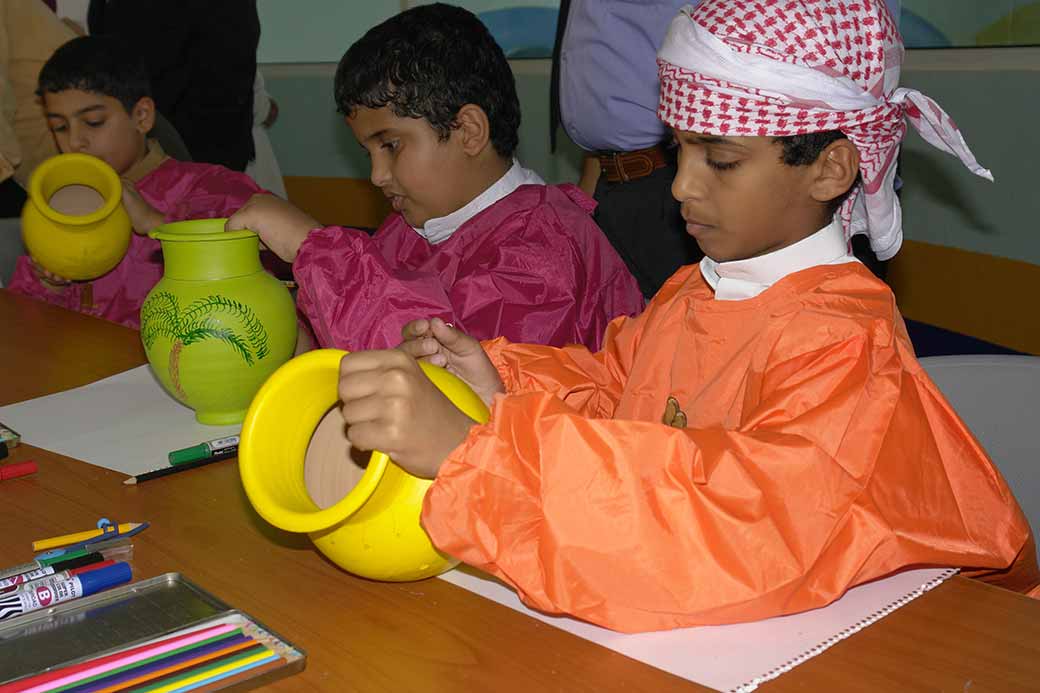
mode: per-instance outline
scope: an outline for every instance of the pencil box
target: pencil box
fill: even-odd
[[[188,631],[201,631],[207,628],[229,624],[261,643],[278,655],[278,659],[204,686],[199,691],[243,691],[253,689],[302,670],[306,667],[306,653],[248,615],[231,607],[177,573],[169,573],[0,622],[0,691],[15,690],[38,680],[51,680],[70,671],[85,670],[95,662]]]
[[[3,442],[9,449],[17,446],[20,441],[20,436],[17,432],[0,422],[0,442]]]

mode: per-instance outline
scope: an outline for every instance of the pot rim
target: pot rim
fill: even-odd
[[[101,159],[87,154],[77,153],[64,153],[53,156],[42,163],[34,170],[30,180],[28,203],[34,205],[46,217],[59,224],[70,226],[85,226],[99,222],[111,215],[121,203],[122,193],[122,184],[116,171]],[[76,161],[96,169],[113,191],[100,208],[88,214],[80,215],[65,214],[53,208],[43,194],[43,183],[52,170]],[[72,185],[77,183],[66,183]]]
[[[263,467],[258,458],[269,453],[265,450],[258,450],[247,444],[257,434],[253,431],[269,425],[280,418],[277,412],[280,403],[296,401],[301,396],[315,397],[317,393],[297,391],[301,372],[318,370],[324,372],[332,383],[338,382],[339,363],[347,351],[332,349],[320,349],[300,355],[284,364],[270,376],[255,396],[243,423],[239,453],[239,467],[241,480],[252,505],[263,518],[276,527],[292,532],[311,533],[326,530],[344,521],[360,509],[369,499],[382,479],[389,463],[389,457],[382,452],[373,451],[364,473],[356,485],[340,500],[327,508],[304,512],[289,509],[277,502],[262,479]],[[334,406],[338,398],[333,387],[325,398],[326,410]]]
[[[254,231],[243,229],[231,231],[223,230],[228,218],[210,218],[173,222],[161,225],[147,234],[150,238],[165,242],[197,242],[230,241],[258,237]]]

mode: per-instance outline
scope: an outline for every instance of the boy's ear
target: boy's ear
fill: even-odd
[[[487,146],[490,140],[490,125],[487,115],[481,107],[474,104],[466,104],[461,107],[456,116],[457,130],[464,151],[467,155],[474,156],[481,153]]]
[[[155,124],[156,114],[156,107],[153,99],[149,97],[141,97],[131,110],[130,115],[131,120],[135,128],[142,134],[147,135],[153,128]]]
[[[849,139],[839,139],[828,145],[813,164],[816,169],[809,193],[816,202],[825,204],[842,196],[853,186],[859,173],[859,151]]]

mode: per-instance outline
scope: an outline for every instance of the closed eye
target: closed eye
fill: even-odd
[[[711,168],[721,171],[731,170],[737,167],[740,163],[735,161],[731,162],[721,162],[713,160],[709,158],[705,161]]]

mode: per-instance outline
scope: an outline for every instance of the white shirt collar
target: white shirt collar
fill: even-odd
[[[545,185],[544,181],[537,173],[522,167],[515,158],[511,167],[504,175],[482,193],[461,208],[443,217],[428,220],[422,228],[412,227],[415,231],[433,245],[444,242],[465,223],[477,214],[513,192],[520,186],[530,184]]]
[[[849,251],[840,218],[836,215],[835,220],[820,230],[798,242],[767,254],[751,258],[726,262],[717,262],[706,256],[699,262],[702,275],[715,292],[715,300],[741,300],[757,296],[785,276],[814,266],[838,264],[858,261]]]

